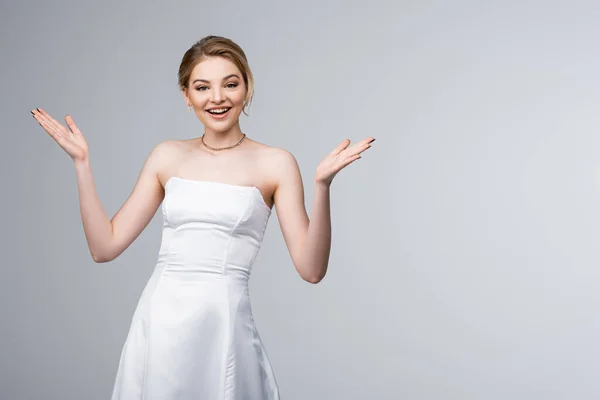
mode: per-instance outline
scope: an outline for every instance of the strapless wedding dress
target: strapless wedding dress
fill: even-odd
[[[163,222],[162,239],[157,264],[139,299],[120,358],[111,400],[279,400],[279,391],[269,360],[254,323],[249,296],[248,283],[254,261],[260,248],[271,210],[265,203],[259,189],[255,187],[171,177],[165,185],[165,196],[162,206]]]

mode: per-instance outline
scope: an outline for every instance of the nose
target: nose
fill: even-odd
[[[222,102],[224,97],[220,87],[216,87],[212,92],[211,101],[215,103],[219,103]]]

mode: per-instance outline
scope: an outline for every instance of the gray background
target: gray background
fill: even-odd
[[[600,399],[600,317],[600,245],[600,78],[600,7],[596,1],[570,1],[254,2],[181,2],[171,5],[142,2],[84,4],[79,1],[43,2],[11,1],[0,4],[1,77],[2,273],[0,280],[0,399],[108,399],[134,307],[156,261],[162,220],[159,214],[125,253],[109,264],[94,264],[88,252],[80,218],[73,163],[32,118],[28,110],[40,106],[59,119],[70,112],[90,143],[94,175],[104,208],[111,217],[126,199],[151,148],[162,140],[200,136],[201,124],[187,109],[176,84],[177,67],[185,50],[206,34],[228,35],[245,49],[256,77],[256,100],[241,126],[253,139],[293,151],[301,165],[310,212],[313,173],[321,158],[343,139],[378,138],[362,159],[337,175],[332,188],[333,245],[329,273],[319,285],[305,284],[294,271],[274,212],[250,283],[255,318],[285,399]]]

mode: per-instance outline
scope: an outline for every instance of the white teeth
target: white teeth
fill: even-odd
[[[223,113],[229,110],[227,109],[229,108],[224,108],[220,109],[214,109],[207,111],[211,113],[216,113],[218,114]]]

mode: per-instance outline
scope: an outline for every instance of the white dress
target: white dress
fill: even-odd
[[[259,189],[255,187],[171,177],[165,185],[165,196],[162,206],[163,222],[162,239],[157,264],[139,300],[121,354],[111,400],[280,400],[278,387],[268,358],[254,323],[248,291],[248,282],[254,261],[260,248],[271,210],[265,203]]]

